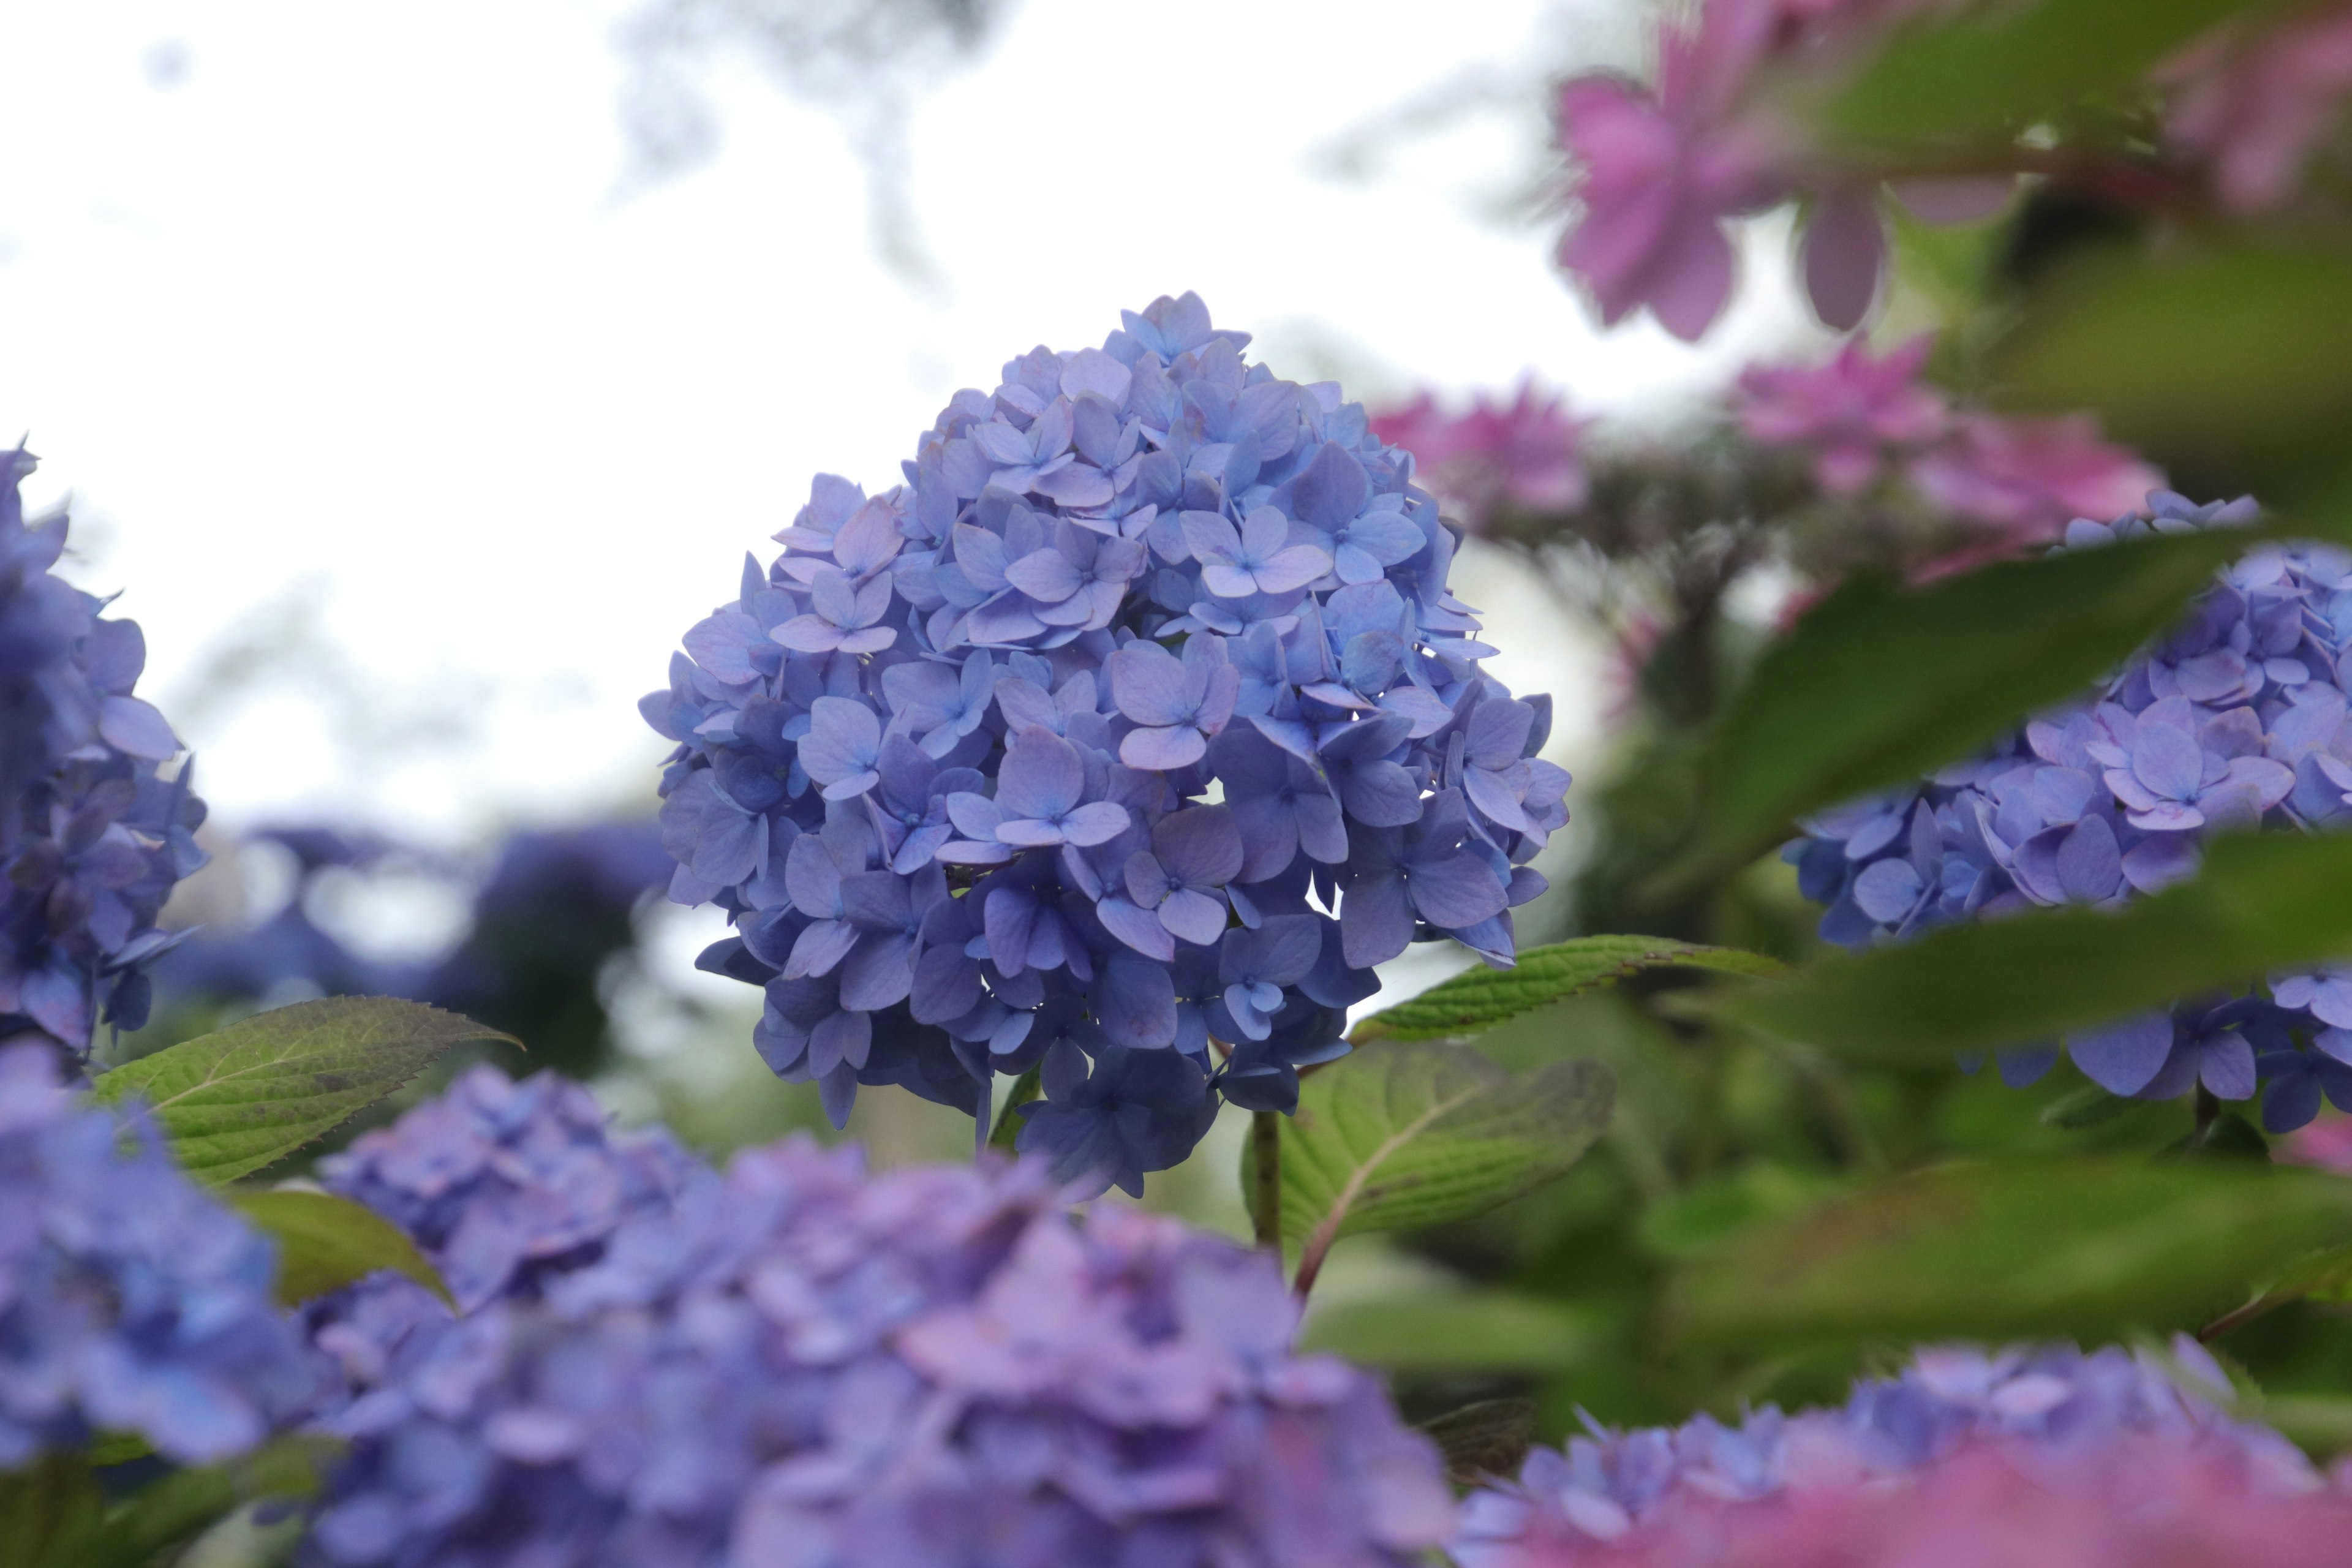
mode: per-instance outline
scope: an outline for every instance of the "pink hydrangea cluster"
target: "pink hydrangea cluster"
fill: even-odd
[[[1980,526],[2003,549],[2054,540],[2072,518],[2115,516],[2137,510],[2142,497],[2163,483],[2161,473],[2128,451],[2103,441],[2090,417],[2019,419],[1953,409],[1942,393],[1918,379],[1932,342],[1924,335],[1878,356],[1856,339],[1822,364],[1751,367],[1739,380],[1736,413],[1744,433],[1762,445],[1809,450],[1816,480],[1831,495],[1849,496],[1897,474],[1934,508],[1958,521]]]
[[[1472,533],[1485,533],[1497,515],[1506,511],[1558,512],[1582,506],[1588,493],[1588,479],[1579,447],[1589,420],[1572,417],[1562,395],[1542,390],[1531,378],[1524,380],[1507,404],[1480,393],[1465,413],[1449,414],[1430,393],[1423,392],[1407,405],[1372,417],[1370,427],[1378,438],[1413,454],[1419,480],[1447,502]]]
[[[2160,70],[2158,79],[2176,89],[2165,127],[2173,150],[2209,166],[2213,191],[2225,206],[2243,213],[2279,207],[2291,198],[2314,153],[2330,132],[2342,125],[2347,95],[2352,93],[2352,5],[2336,5],[2309,11],[2266,33],[2235,26],[2206,37]]]

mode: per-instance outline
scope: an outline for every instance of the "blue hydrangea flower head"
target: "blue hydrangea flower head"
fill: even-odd
[[[593,1260],[457,1319],[390,1295],[345,1321],[345,1363],[365,1386],[327,1423],[354,1447],[315,1516],[304,1547],[311,1568],[394,1563],[562,1561],[583,1568],[788,1562],[815,1568],[869,1563],[1253,1563],[1278,1568],[1400,1568],[1444,1539],[1454,1512],[1432,1447],[1402,1426],[1375,1378],[1338,1362],[1290,1350],[1297,1311],[1270,1259],[1160,1217],[1104,1205],[1079,1218],[1041,1163],[919,1167],[868,1177],[854,1147],[827,1152],[801,1137],[689,1173],[667,1205],[624,1217]],[[1180,1052],[1131,1053],[1197,1071]]]
[[[768,988],[757,1047],[780,1074],[817,1083],[837,1120],[863,1085],[895,1083],[984,1117],[994,1075],[1040,1065],[1046,1092],[1020,1135],[1067,1173],[1129,1187],[1188,1152],[1221,1098],[1265,1106],[1295,1097],[1297,1069],[1340,1053],[1345,1003],[1370,992],[1369,971],[1416,941],[1452,935],[1505,966],[1516,950],[1510,911],[1544,889],[1529,861],[1566,820],[1567,774],[1538,755],[1549,731],[1548,702],[1517,700],[1482,669],[1476,616],[1446,588],[1456,543],[1402,450],[1383,445],[1335,386],[1280,380],[1191,294],[1128,315],[1099,349],[1032,352],[1006,364],[995,391],[957,393],[885,494],[820,477],[767,569],[747,559],[737,598],[692,628],[645,717],[672,742],[661,816],[675,900],[725,908],[737,933],[705,954],[705,966]]]
[[[270,1296],[277,1267],[270,1241],[181,1173],[144,1116],[88,1106],[60,1083],[51,1049],[28,1044],[0,1050],[0,1470],[21,1468],[47,1449],[81,1447],[100,1432],[137,1433],[166,1458],[187,1464],[214,1462],[247,1450],[302,1408],[314,1388],[310,1364]]]
[[[2084,700],[2036,719],[1998,748],[1913,786],[1822,813],[1786,850],[1805,896],[1824,905],[1822,936],[1853,949],[1953,921],[2067,902],[2110,908],[2193,874],[2203,840],[2223,830],[2300,831],[2336,825],[2352,815],[2352,731],[2345,682],[2352,677],[2352,555],[2336,547],[2262,545],[2221,573],[2178,627],[2131,660]],[[2200,1086],[2220,1099],[2246,1101],[2263,1090],[2264,1125],[2282,1132],[2308,1122],[2324,1096],[2352,1109],[2352,1074],[2331,1052],[2337,1015],[2352,1021],[2352,987],[2326,973],[2274,977],[2266,994],[2203,997],[2070,1036],[2063,1047],[2091,1079],[2116,1094],[2168,1099]],[[2170,491],[2152,492],[2144,514],[2069,526],[2063,549],[2094,548],[2145,534],[2243,525],[2257,514],[2250,500],[2199,506]],[[2004,1079],[2030,1083],[2054,1063],[2058,1048],[2043,1044],[2000,1054]]]
[[[144,967],[172,943],[154,922],[173,885],[205,862],[194,837],[205,810],[192,792],[192,763],[163,780],[158,767],[181,754],[181,743],[160,711],[132,692],[147,652],[137,623],[101,617],[102,601],[67,584],[53,570],[65,547],[68,522],[62,511],[27,521],[20,488],[37,462],[22,447],[0,453],[0,857],[7,873],[0,906],[0,1038],[36,1028],[86,1058],[100,1016],[123,1029],[143,1026],[152,999]]]
[[[1883,1488],[1990,1448],[2031,1472],[2075,1470],[2158,1451],[2195,1456],[2234,1466],[2259,1489],[2279,1494],[2315,1489],[2322,1483],[2308,1459],[2277,1431],[2230,1417],[2214,1402],[2229,1395],[2229,1377],[2192,1339],[2176,1338],[2169,1361],[2110,1346],[2087,1354],[2067,1344],[1984,1352],[1966,1347],[1923,1348],[1895,1377],[1858,1380],[1845,1405],[1786,1414],[1768,1405],[1730,1427],[1703,1415],[1679,1427],[1616,1431],[1593,1426],[1560,1449],[1533,1448],[1515,1482],[1485,1487],[1466,1499],[1451,1556],[1465,1568],[1528,1568],[1537,1563],[1598,1561],[1601,1546],[1694,1508],[1757,1502],[1821,1487]]]

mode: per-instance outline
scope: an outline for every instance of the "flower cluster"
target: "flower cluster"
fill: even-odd
[[[1171,1563],[1342,1568],[1402,1564],[1446,1538],[1454,1513],[1430,1446],[1402,1426],[1375,1380],[1338,1362],[1290,1352],[1297,1310],[1270,1259],[1159,1217],[1106,1206],[1077,1220],[1040,1164],[925,1167],[869,1178],[856,1149],[824,1152],[799,1138],[738,1155],[723,1174],[698,1165],[667,1198],[619,1219],[597,1254],[460,1318],[418,1311],[383,1348],[365,1388],[330,1422],[354,1447],[310,1523],[305,1560],[322,1568],[422,1562],[715,1564]],[[412,1115],[395,1139],[431,1145]],[[487,1090],[464,1090],[463,1120]]]
[[[169,1459],[207,1463],[247,1450],[304,1405],[313,1387],[309,1363],[270,1297],[276,1261],[270,1242],[181,1173],[146,1118],[84,1106],[59,1081],[47,1047],[21,1046],[0,1052],[0,1471],[19,1469],[48,1448],[80,1448],[100,1432],[138,1434]]]
[[[1480,394],[1467,413],[1449,416],[1426,392],[1406,405],[1371,418],[1371,431],[1382,440],[1413,454],[1417,478],[1440,498],[1453,504],[1472,535],[1484,535],[1500,512],[1558,513],[1580,508],[1588,497],[1588,478],[1578,447],[1587,421],[1570,416],[1559,395],[1541,393],[1531,379],[1522,384],[1507,405]]]
[[[405,1113],[394,1126],[369,1131],[319,1164],[320,1180],[330,1190],[372,1207],[404,1230],[436,1268],[460,1308],[470,1310],[502,1296],[536,1296],[541,1278],[593,1261],[613,1232],[632,1216],[666,1213],[696,1164],[664,1131],[646,1131],[616,1138],[606,1131],[607,1115],[586,1087],[551,1072],[515,1084],[494,1068],[477,1067],[461,1075],[444,1094]]]
[[[19,489],[36,460],[21,447],[0,453],[0,862],[5,866],[5,892],[0,895],[0,1037],[36,1027],[86,1058],[103,1002],[106,1020],[122,1028],[139,1028],[146,1020],[152,992],[143,969],[172,941],[154,925],[173,885],[205,863],[193,835],[205,815],[185,764],[171,781],[157,773],[182,747],[161,712],[131,692],[145,662],[145,643],[136,622],[100,617],[102,601],[71,586],[52,572],[65,547],[68,521],[62,512],[27,523]]]
[[[2131,512],[2163,477],[2131,453],[2100,441],[2088,416],[2028,420],[1953,409],[1943,394],[1918,377],[1933,342],[1924,335],[1877,357],[1857,338],[1821,365],[1750,367],[1739,379],[1736,416],[1746,436],[1761,445],[1810,452],[1816,481],[1830,496],[1852,496],[1897,472],[1918,497],[1941,514],[1981,529],[2006,546],[2054,540],[2070,519]]]
[[[2338,1554],[2352,1500],[2323,1483],[2302,1454],[2274,1430],[2231,1419],[2210,1401],[2228,1393],[2227,1376],[2185,1336],[2173,1343],[2174,1371],[2147,1352],[2059,1347],[1987,1353],[1963,1349],[1924,1349],[1898,1376],[1859,1382],[1845,1406],[1786,1414],[1769,1406],[1730,1427],[1703,1415],[1675,1429],[1603,1431],[1530,1453],[1516,1483],[1486,1487],[1467,1500],[1453,1553],[1464,1568],[1599,1568],[1602,1564],[1887,1565],[1939,1562],[2093,1564],[2331,1561],[2308,1552],[2324,1522]],[[2273,1536],[2215,1534],[2203,1509],[2165,1510],[2164,1522],[2198,1524],[2198,1540],[2231,1549],[2222,1555],[2105,1554],[2108,1543],[2173,1539],[2147,1533],[2149,1489],[2114,1483],[2133,1475],[2174,1478],[2231,1521],[2310,1509],[2305,1526],[2286,1535],[2304,1549],[2274,1559],[2252,1546]],[[2031,1551],[1953,1552],[1950,1527],[1969,1511],[1957,1500],[1990,1493],[2007,1501],[1970,1531],[1996,1527],[1983,1543],[2033,1542]],[[2055,1509],[2068,1524],[2037,1540],[2018,1527]]]
[[[1824,813],[1786,851],[1806,896],[1827,906],[1821,934],[1849,948],[1905,936],[1945,922],[2064,902],[2110,906],[2189,876],[2206,836],[2231,827],[2312,828],[2352,818],[2352,724],[2347,724],[2347,680],[2352,680],[2352,558],[2331,547],[2264,547],[2225,570],[2179,629],[2115,675],[2092,700],[2040,717],[1991,753],[1942,771],[1930,781]],[[2116,1094],[2168,1099],[2200,1084],[2221,1099],[2248,1100],[2265,1079],[2264,1124],[2278,1132],[2309,1122],[2323,1096],[2352,1107],[2352,973],[2332,970],[2273,979],[2265,994],[2204,997],[2066,1037],[2065,1049],[2088,1077]],[[2148,496],[2149,517],[2069,526],[2067,547],[2090,547],[2145,531],[2233,525],[2252,516],[2251,501],[2200,507],[2163,490]],[[2037,1045],[2002,1054],[2002,1076],[2012,1084],[2033,1081],[2055,1060],[2055,1047]]]
[[[1412,458],[1382,444],[1335,386],[1277,380],[1190,294],[1129,315],[1102,348],[1023,355],[993,393],[959,392],[887,494],[822,477],[767,571],[747,559],[739,597],[692,628],[646,717],[677,744],[663,783],[665,843],[679,863],[671,898],[720,903],[738,929],[704,963],[767,988],[757,1047],[780,1075],[816,1081],[837,1123],[861,1085],[895,1084],[985,1116],[994,1074],[1039,1069],[1045,1099],[1026,1108],[1020,1146],[1051,1152],[1059,1173],[1140,1189],[1141,1174],[1183,1158],[1223,1100],[1253,1109],[1290,1109],[1298,1068],[1341,1055],[1345,1007],[1374,990],[1371,969],[1424,936],[1451,935],[1500,965],[1514,954],[1510,910],[1544,888],[1528,863],[1565,819],[1566,773],[1537,757],[1549,730],[1549,700],[1518,700],[1478,669],[1477,621],[1446,589],[1456,538],[1412,480]]]
[[[1576,216],[1557,247],[1559,265],[1582,281],[1609,325],[1646,306],[1674,335],[1696,341],[1723,311],[1737,279],[1730,222],[1797,200],[1801,207],[1798,265],[1817,316],[1841,331],[1860,323],[1878,292],[1888,249],[1882,200],[1889,192],[1923,222],[1965,222],[1991,216],[2009,201],[2017,183],[1994,149],[1963,174],[1923,162],[1888,185],[1885,165],[1843,159],[1785,110],[1790,102],[1820,97],[1888,39],[1897,26],[1927,12],[1954,9],[1940,0],[1706,0],[1687,20],[1660,27],[1654,82],[1645,86],[1607,72],[1580,75],[1559,85],[1553,105],[1557,143],[1572,166]],[[2224,205],[2245,212],[2286,205],[2325,143],[2340,135],[2343,106],[2352,92],[2352,11],[2339,4],[2304,8],[2264,27],[2235,18],[2162,65],[2145,84],[2170,159],[2152,189],[2213,190]],[[2017,173],[2045,171],[2049,163],[2021,145],[2009,163]],[[2146,158],[2116,151],[2117,163]]]

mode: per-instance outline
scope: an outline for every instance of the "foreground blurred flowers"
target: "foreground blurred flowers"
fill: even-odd
[[[144,968],[172,942],[154,922],[173,885],[205,862],[193,837],[205,807],[191,792],[192,764],[167,781],[158,772],[182,747],[161,712],[131,692],[145,662],[145,643],[136,622],[100,618],[103,602],[54,575],[69,525],[63,512],[26,523],[19,489],[36,460],[21,447],[0,453],[0,853],[8,879],[0,911],[0,1037],[36,1027],[86,1058],[103,1002],[107,1022],[132,1030],[145,1023],[152,996]]]
[[[782,1076],[816,1080],[837,1123],[861,1084],[898,1084],[984,1118],[994,1074],[1038,1070],[1044,1101],[1024,1107],[1020,1147],[1050,1152],[1059,1174],[1139,1191],[1142,1174],[1182,1159],[1225,1100],[1254,1110],[1291,1110],[1300,1068],[1343,1055],[1345,1008],[1377,987],[1371,971],[1415,941],[1450,934],[1498,965],[1513,962],[1512,909],[1544,889],[1528,862],[1566,819],[1567,774],[1537,756],[1549,731],[1549,700],[1519,701],[1479,669],[1478,622],[1446,589],[1455,541],[1397,452],[1332,385],[1299,386],[1243,360],[1246,334],[1218,331],[1192,294],[1129,315],[1100,348],[1011,361],[995,393],[960,392],[906,468],[908,484],[875,498],[823,477],[767,572],[747,558],[740,598],[688,631],[668,689],[645,700],[648,721],[679,744],[664,782],[664,840],[680,863],[670,896],[724,906],[740,931],[704,963],[768,989],[758,1048]]]
[[[1091,1563],[1401,1564],[1444,1540],[1453,1513],[1433,1448],[1401,1426],[1376,1381],[1336,1361],[1291,1352],[1297,1310],[1270,1258],[1162,1219],[1103,1206],[1075,1219],[1041,1164],[917,1168],[869,1178],[855,1148],[824,1152],[803,1138],[739,1154],[722,1175],[646,1138],[607,1141],[581,1089],[544,1078],[518,1085],[483,1068],[354,1149],[330,1180],[406,1223],[478,1310],[455,1320],[414,1284],[383,1275],[312,1311],[318,1343],[335,1357],[353,1394],[327,1422],[355,1446],[310,1527],[305,1561],[335,1564],[400,1563],[1064,1564]]]

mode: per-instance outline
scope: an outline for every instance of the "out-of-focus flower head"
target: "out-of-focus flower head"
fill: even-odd
[[[1678,1428],[1615,1432],[1596,1427],[1561,1450],[1532,1450],[1515,1484],[1491,1486],[1468,1499],[1453,1553],[1464,1568],[1598,1568],[1604,1564],[1922,1567],[1933,1563],[2135,1564],[2159,1559],[2116,1550],[2174,1539],[2149,1528],[2196,1525],[2195,1542],[2228,1543],[2194,1508],[2149,1509],[2167,1491],[2115,1486],[2118,1478],[2158,1476],[2187,1486],[2172,1501],[2214,1503],[2233,1521],[2284,1510],[2298,1527],[2242,1539],[2302,1542],[2295,1554],[2159,1555],[2167,1563],[2306,1562],[2325,1525],[2338,1553],[2352,1500],[2324,1482],[2296,1448],[2273,1430],[2231,1419],[2211,1402],[2228,1394],[2228,1378],[2192,1340],[2175,1340],[2170,1368],[2149,1352],[2053,1347],[1988,1353],[1957,1347],[1923,1350],[1899,1376],[1858,1382],[1845,1406],[1786,1414],[1769,1406],[1731,1427],[1702,1415]],[[1970,1524],[1962,1500],[1990,1495],[2008,1505]],[[1955,1531],[1987,1550],[1953,1552]],[[2047,1537],[2020,1529],[2027,1519],[2050,1525]],[[1775,1544],[1763,1553],[1733,1544],[1759,1539]]]
[[[1341,1055],[1344,1008],[1375,988],[1370,970],[1417,940],[1450,934],[1503,965],[1515,952],[1509,910],[1544,887],[1528,863],[1566,819],[1567,774],[1538,756],[1550,728],[1548,699],[1519,701],[1479,668],[1478,621],[1446,586],[1456,542],[1412,467],[1334,387],[1279,380],[1190,294],[1129,315],[1100,349],[1022,355],[992,393],[959,392],[905,467],[907,484],[870,499],[845,480],[821,477],[767,570],[747,558],[739,596],[691,629],[645,715],[672,741],[661,820],[678,902],[718,901],[739,933],[705,954],[705,965],[768,988],[757,1047],[781,1076],[816,1082],[837,1123],[861,1085],[890,1084],[981,1114],[995,1074],[1039,1069],[1047,1098],[1026,1110],[1020,1146],[1051,1152],[1061,1174],[1139,1190],[1143,1173],[1183,1156],[1224,1100],[1287,1110],[1302,1068]],[[1198,969],[1210,988],[1179,996],[1173,976]]]
[[[2344,684],[2352,606],[2352,557],[2331,546],[2263,547],[2224,571],[2178,628],[2121,668],[2092,699],[2041,716],[2003,744],[1914,786],[1822,813],[1786,851],[1805,896],[1824,905],[1822,937],[1854,949],[1958,921],[2066,902],[2111,907],[2191,875],[2203,840],[2217,831],[2256,826],[2303,831],[2352,816],[2352,727]],[[2263,1123],[2284,1132],[2310,1121],[2323,1098],[2352,1108],[2351,994],[2344,977],[2330,970],[2273,978],[2265,994],[2201,997],[2067,1037],[2065,1050],[2089,1077],[2116,1094],[2168,1099],[2200,1084],[2221,1099],[2249,1100],[2264,1080]],[[2251,500],[2198,506],[2169,491],[2150,492],[2145,515],[2068,525],[2064,548],[2094,548],[2138,534],[2241,524],[2255,515]],[[2054,1048],[2031,1046],[2002,1055],[2004,1079],[2032,1082],[2056,1059]]]
[[[1449,1533],[1453,1511],[1433,1449],[1401,1425],[1375,1379],[1335,1361],[1291,1352],[1297,1310],[1271,1259],[1163,1218],[1105,1206],[1076,1219],[1042,1164],[919,1167],[869,1178],[856,1152],[795,1140],[737,1155],[724,1175],[698,1167],[667,1205],[623,1219],[595,1260],[463,1318],[409,1312],[367,1387],[331,1421],[355,1447],[311,1522],[309,1563],[564,1561],[583,1567],[785,1562],[803,1565],[1244,1562],[1277,1568],[1386,1568],[1415,1561]]]
[[[501,1296],[535,1293],[542,1277],[593,1261],[614,1231],[634,1215],[666,1212],[694,1163],[664,1131],[609,1134],[607,1115],[585,1086],[550,1072],[515,1083],[493,1068],[478,1066],[460,1076],[449,1089],[320,1163],[320,1177],[328,1189],[370,1206],[408,1233],[436,1268],[460,1307],[470,1310]]]
[[[2177,151],[2210,164],[2213,187],[2225,205],[2242,213],[2274,208],[2289,202],[2323,140],[2341,128],[2347,95],[2352,95],[2352,8],[2323,5],[2291,16],[2266,30],[2234,25],[2201,39],[2158,71],[2158,80],[2173,91],[2165,118],[2166,138]]]
[[[0,861],[5,861],[5,895],[0,901],[0,1037],[37,1028],[86,1058],[100,1013],[120,1028],[143,1025],[152,994],[143,968],[172,942],[154,922],[173,885],[205,861],[193,837],[205,814],[185,763],[173,781],[158,777],[159,765],[180,754],[182,745],[160,712],[131,691],[145,662],[145,642],[135,622],[100,618],[103,601],[71,586],[52,571],[64,550],[68,524],[62,511],[27,522],[19,489],[37,461],[22,448],[0,452]]]
[[[1481,393],[1465,414],[1447,415],[1431,394],[1423,393],[1410,405],[1372,417],[1371,431],[1381,439],[1413,454],[1416,476],[1441,500],[1451,503],[1471,534],[1484,534],[1500,511],[1550,514],[1573,510],[1585,502],[1589,485],[1578,447],[1587,421],[1571,417],[1561,395],[1541,392],[1531,378],[1522,384],[1507,405]]]
[[[2088,415],[2023,420],[1970,412],[1957,418],[1950,439],[1929,446],[1911,459],[1906,474],[1911,483],[1930,504],[1960,520],[1980,525],[2018,544],[2054,541],[2071,518],[2112,516],[2135,510],[2141,498],[2162,483],[2163,475],[2132,453],[2099,439],[2095,422]]]
[[[47,1450],[82,1448],[100,1432],[137,1433],[170,1459],[208,1463],[247,1450],[304,1405],[314,1386],[310,1364],[271,1297],[276,1258],[269,1241],[180,1172],[145,1116],[88,1106],[60,1084],[49,1048],[30,1044],[0,1050],[0,1470],[20,1469]]]
[[[1736,416],[1748,437],[1768,447],[1800,447],[1811,452],[1816,480],[1831,495],[1853,495],[1883,477],[1893,459],[1916,451],[1945,433],[1951,422],[1948,403],[1939,391],[1919,381],[1919,373],[1934,342],[1931,336],[1921,335],[1881,356],[1874,356],[1861,338],[1848,342],[1832,359],[1817,365],[1754,366],[1740,376]]]

